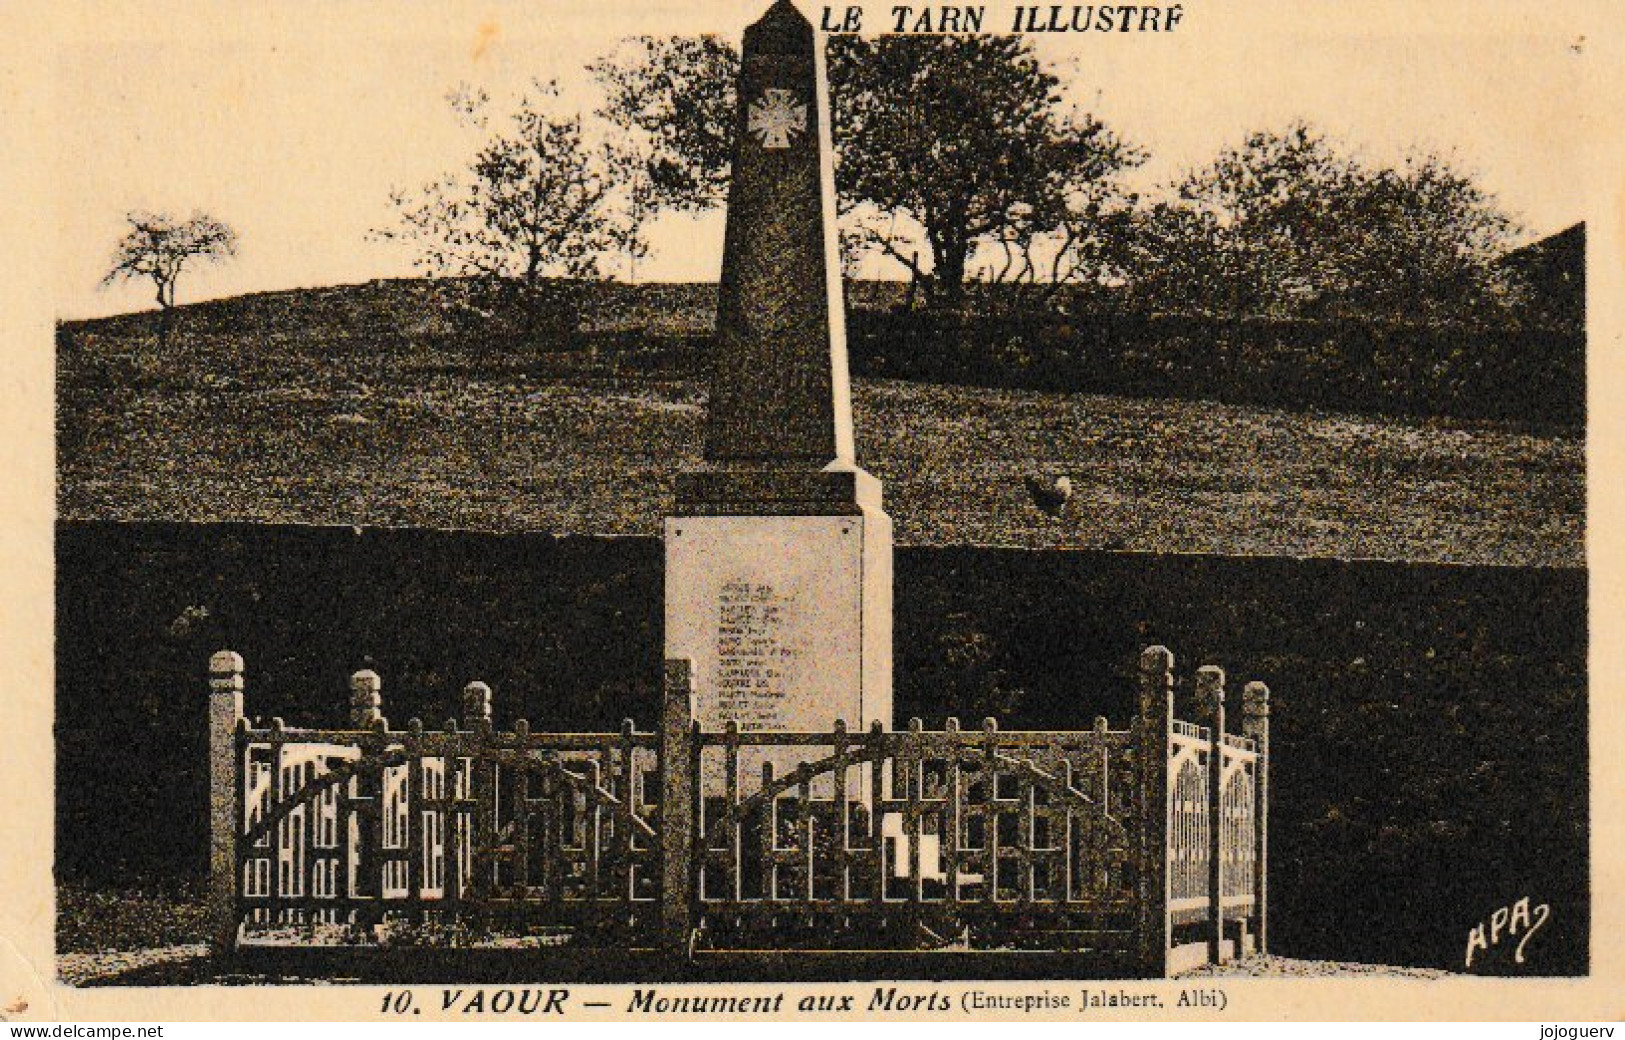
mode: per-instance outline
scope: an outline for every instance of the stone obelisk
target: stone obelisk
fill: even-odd
[[[838,719],[855,731],[877,720],[891,727],[891,524],[881,507],[879,482],[855,463],[843,305],[834,221],[833,173],[822,50],[811,25],[788,0],[777,0],[760,20],[745,30],[715,349],[705,427],[704,466],[678,476],[675,512],[665,520],[665,656],[693,661],[696,718],[709,731],[735,721],[743,732],[828,732]]]

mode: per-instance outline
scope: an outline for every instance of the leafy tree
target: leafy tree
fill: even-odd
[[[1059,96],[1059,80],[1045,69],[1020,37],[889,36],[874,41],[844,35],[830,39],[828,59],[845,260],[874,250],[903,265],[936,301],[955,306],[962,300],[972,258],[981,249],[1008,260],[984,271],[989,277],[1050,283],[1088,276],[1098,268],[1089,251],[1099,244],[1100,229],[1087,224],[1117,197],[1114,175],[1142,158],[1097,120],[1070,110]],[[719,39],[637,38],[592,66],[609,99],[601,114],[642,142],[655,208],[701,210],[720,203],[725,193],[733,142],[737,52]]]
[[[1413,152],[1397,168],[1367,170],[1343,206],[1348,218],[1342,224],[1346,271],[1337,301],[1341,307],[1363,313],[1416,314],[1428,319],[1449,320],[1499,318],[1521,307],[1529,291],[1520,278],[1497,263],[1521,228],[1472,178],[1453,167],[1447,159],[1430,152]]]
[[[554,117],[546,106],[558,93],[551,84],[535,83],[505,118],[492,121],[490,97],[484,92],[461,87],[447,98],[462,124],[485,136],[465,168],[410,191],[391,192],[399,224],[373,231],[378,238],[415,242],[418,248],[417,266],[431,277],[465,277],[474,289],[502,300],[517,292],[527,331],[546,308],[555,319],[561,302],[574,316],[568,281],[598,279],[605,257],[622,253],[639,254],[643,248],[617,194],[617,157],[605,146],[587,143],[581,117]]]
[[[230,226],[202,212],[195,212],[184,221],[165,213],[131,212],[126,218],[130,228],[116,248],[110,268],[100,284],[107,286],[125,280],[150,280],[155,288],[155,298],[161,310],[161,335],[167,338],[179,279],[187,265],[193,262],[219,262],[237,254],[237,235]]]
[[[1065,107],[1056,77],[1042,67],[1023,38],[1004,36],[889,36],[871,40],[846,35],[832,39],[830,65],[834,133],[841,146],[837,182],[848,208],[872,213],[855,221],[853,231],[864,244],[904,264],[938,302],[954,305],[961,301],[969,263],[979,247],[1002,250],[1007,261],[993,272],[994,279],[1037,278],[1034,245],[1053,233],[1063,240],[1051,249],[1050,283],[1083,273],[1089,266],[1080,250],[1091,238],[1085,223],[1116,195],[1115,176],[1142,157],[1096,119]],[[929,268],[902,248],[897,219],[920,228],[930,259]]]
[[[625,38],[617,50],[588,65],[607,97],[599,114],[629,134],[621,148],[638,160],[648,202],[654,208],[682,211],[704,210],[721,203],[726,196],[733,145],[736,83],[741,59],[735,47],[719,37],[640,37]]]
[[[989,299],[1009,309],[1030,311],[1032,304],[1053,305],[1063,289],[1072,289],[1071,299],[1087,298],[1093,308],[1109,307],[1120,303],[1119,286],[1128,279],[1133,266],[1137,195],[1118,193],[1115,184],[1094,184],[1091,189],[1071,192],[1055,229],[1042,229],[1025,222],[998,234],[993,258],[981,269],[980,280],[1008,287]]]
[[[1226,149],[1210,164],[1187,173],[1173,188],[1173,197],[1146,209],[1139,221],[1134,279],[1138,295],[1147,303],[1165,309],[1195,309],[1242,314],[1337,316],[1347,314],[1413,319],[1459,320],[1485,316],[1517,301],[1520,286],[1494,263],[1518,227],[1480,187],[1438,155],[1416,151],[1395,167],[1369,164],[1341,151],[1308,124],[1298,123],[1280,132],[1252,132],[1239,148]]]

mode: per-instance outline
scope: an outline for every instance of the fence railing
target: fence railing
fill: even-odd
[[[830,733],[742,733],[732,724],[723,732],[692,735],[703,774],[711,779],[698,822],[694,896],[702,935],[711,942],[768,936],[828,945],[839,920],[871,942],[883,935],[896,945],[939,945],[960,940],[1004,947],[1043,941],[1051,948],[1085,948],[1128,955],[1134,934],[1133,835],[1139,830],[1129,731],[1110,731],[1102,718],[1092,732],[1001,732],[990,718],[977,731],[963,731],[952,718],[941,731],[925,731],[917,718],[904,730],[849,733],[839,725]],[[760,758],[757,782],[745,785],[740,761]],[[789,751],[795,764],[780,768],[773,759]]]
[[[226,651],[211,659],[212,886],[216,945],[227,952],[282,946],[493,944],[507,948],[600,943],[683,955],[738,949],[1028,949],[1083,956],[1127,973],[1161,977],[1199,952],[1214,960],[1264,946],[1269,692],[1256,682],[1244,690],[1242,733],[1225,733],[1223,672],[1199,669],[1194,686],[1206,726],[1174,719],[1173,655],[1155,646],[1141,656],[1139,710],[1130,727],[1058,731],[1003,731],[990,718],[976,728],[927,730],[915,719],[903,729],[798,733],[704,731],[694,722],[688,662],[668,662],[660,732],[537,733],[521,718],[504,730],[492,725],[492,691],[481,682],[464,688],[461,716],[431,730],[415,719],[395,730],[384,719],[381,680],[369,670],[352,676],[349,727],[299,730],[274,719],[262,727],[243,717],[243,660]]]
[[[1257,681],[1244,687],[1242,733],[1226,732],[1225,675],[1216,666],[1203,666],[1195,673],[1195,707],[1211,725],[1174,721],[1169,732],[1168,776],[1167,905],[1170,949],[1189,951],[1190,944],[1178,941],[1199,935],[1208,959],[1215,963],[1245,951],[1264,951],[1266,939],[1266,832],[1269,690]],[[1144,661],[1148,686],[1165,667],[1152,648]]]

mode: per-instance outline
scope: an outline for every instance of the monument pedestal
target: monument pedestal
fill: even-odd
[[[667,658],[687,658],[694,664],[694,717],[706,731],[720,731],[733,721],[742,732],[829,733],[838,720],[857,733],[876,721],[889,728],[892,720],[891,657],[892,576],[891,520],[879,507],[879,483],[859,469],[809,473],[701,472],[682,475],[676,514],[665,519],[665,651]],[[806,751],[754,753],[740,763],[753,788],[762,761],[771,761],[780,773],[795,767]]]

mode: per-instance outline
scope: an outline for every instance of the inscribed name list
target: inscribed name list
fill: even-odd
[[[689,659],[694,666],[694,716],[707,731],[719,731],[732,721],[744,732],[828,732],[837,719],[856,729],[868,723],[863,710],[863,516],[675,517],[666,521],[666,644],[668,657]]]
[[[717,708],[724,716],[737,722],[742,732],[783,730],[788,723],[784,703],[788,690],[787,677],[801,651],[788,643],[786,627],[787,612],[794,610],[793,598],[781,594],[769,583],[730,580],[719,589],[715,687]]]

